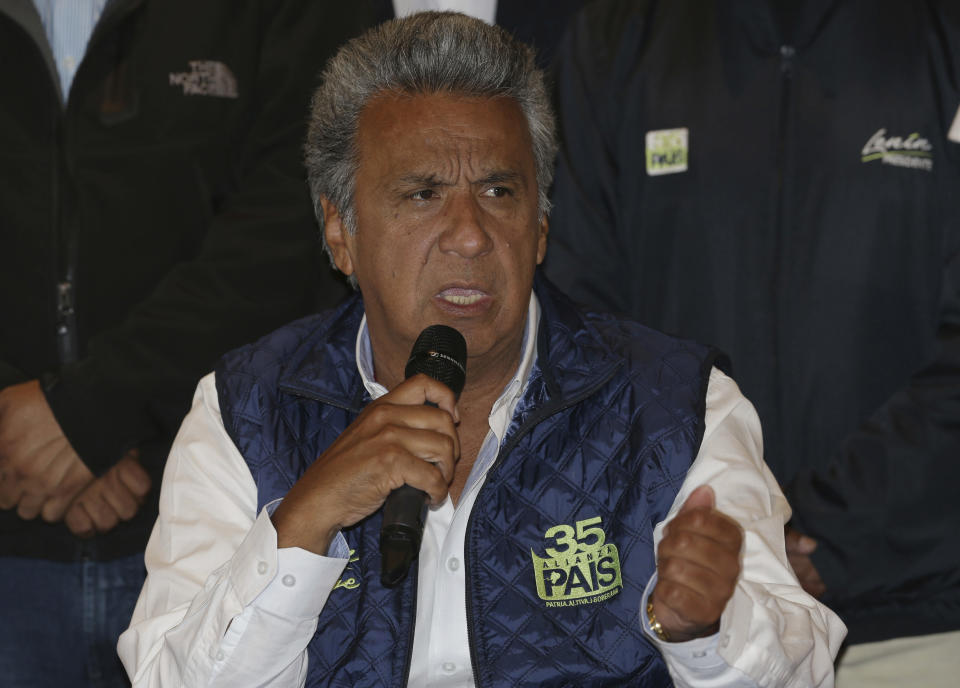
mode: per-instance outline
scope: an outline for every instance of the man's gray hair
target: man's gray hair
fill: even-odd
[[[346,231],[356,232],[354,197],[358,158],[356,143],[359,118],[366,104],[378,94],[389,92],[424,94],[446,93],[478,97],[511,97],[518,103],[528,123],[536,169],[540,217],[549,212],[548,190],[552,181],[556,148],[555,123],[542,71],[536,67],[533,51],[501,28],[464,15],[447,12],[425,12],[383,23],[346,43],[329,62],[323,72],[320,86],[313,97],[305,154],[310,189],[316,214],[323,227],[323,214],[319,199],[326,197],[339,211]]]

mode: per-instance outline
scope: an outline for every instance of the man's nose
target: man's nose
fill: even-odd
[[[440,237],[439,247],[442,252],[454,253],[466,258],[479,257],[493,248],[493,241],[485,226],[485,222],[490,220],[486,217],[477,199],[471,193],[458,194],[449,200],[445,220],[446,225]]]

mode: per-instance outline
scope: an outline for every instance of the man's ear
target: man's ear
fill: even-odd
[[[549,223],[545,213],[539,223],[538,230],[537,266],[541,264],[545,257],[547,246],[547,238],[549,231]]]
[[[324,218],[324,236],[336,266],[345,276],[353,275],[354,267],[350,249],[350,243],[351,237],[344,226],[342,218],[338,210],[329,199],[323,196],[320,200]]]

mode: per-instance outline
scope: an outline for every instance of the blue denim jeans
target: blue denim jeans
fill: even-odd
[[[68,563],[13,557],[0,557],[0,685],[9,688],[119,688],[130,686],[116,652],[117,637],[127,626],[145,576],[142,553],[132,556],[104,562],[86,561]]]

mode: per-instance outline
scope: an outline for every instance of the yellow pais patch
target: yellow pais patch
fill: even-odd
[[[619,555],[616,545],[607,542],[599,516],[575,522],[574,526],[564,524],[551,527],[543,534],[547,545],[543,548],[546,556],[542,557],[531,549],[533,564],[538,596],[545,601],[547,607],[573,606],[596,603],[616,595],[622,587],[622,581]]]

